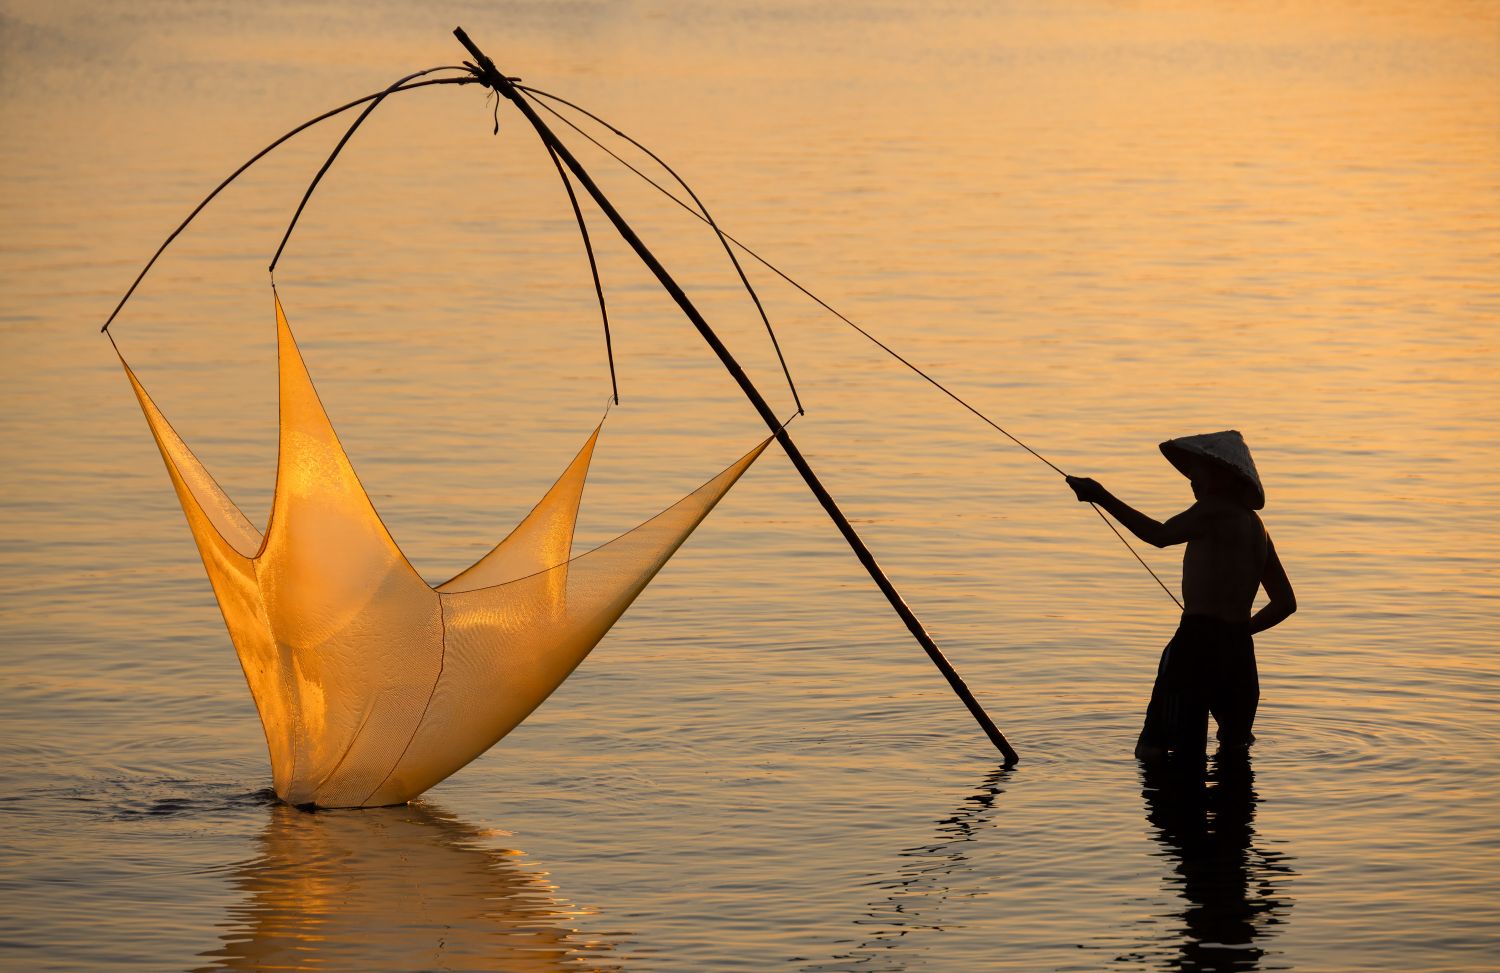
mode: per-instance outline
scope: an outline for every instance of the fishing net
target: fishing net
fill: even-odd
[[[254,528],[165,419],[128,365],[124,366],[168,469],[238,654],[265,731],[277,795],[291,804],[331,807],[381,806],[406,802],[476,758],[526,718],[571,673],[766,446],[767,439],[698,489],[643,524],[595,550],[570,559],[577,508],[598,434],[598,428],[535,509],[504,540],[471,567],[433,589],[406,560],[367,497],[317,395],[277,299],[280,446],[275,493],[265,536]]]

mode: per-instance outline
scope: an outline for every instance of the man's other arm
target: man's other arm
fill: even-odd
[[[1269,599],[1268,603],[1252,616],[1249,626],[1252,634],[1260,632],[1275,626],[1295,612],[1297,607],[1294,591],[1273,544],[1268,535],[1267,540],[1267,557],[1261,581]]]

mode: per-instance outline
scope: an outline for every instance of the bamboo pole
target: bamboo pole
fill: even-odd
[[[542,140],[570,170],[626,242],[631,247],[703,337],[773,433],[781,447],[876,584],[907,627],[1009,765],[1016,763],[1019,756],[990,718],[895,587],[831,495],[827,491],[762,395],[674,278],[657,259],[612,204],[567,147],[563,144],[510,82],[468,36],[461,26],[453,33],[474,58],[481,81],[517,106]]]

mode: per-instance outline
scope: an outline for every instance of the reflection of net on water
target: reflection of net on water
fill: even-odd
[[[232,879],[245,898],[229,910],[219,946],[203,953],[198,973],[229,970],[440,970],[532,973],[617,970],[613,944],[581,934],[577,923],[588,914],[563,899],[553,885],[518,852],[496,849],[479,831],[442,812],[421,804],[355,813],[301,814],[283,805],[273,806],[260,840],[260,856],[238,866]]]
[[[324,412],[277,299],[280,439],[276,488],[265,536],[252,526],[161,414],[133,373],[126,369],[176,488],[255,700],[267,739],[276,794],[288,803],[336,807],[392,805],[408,801],[472,761],[520,723],[565,680],[766,446],[766,440],[704,485],[640,526],[594,550],[569,560],[578,504],[598,430],[526,520],[479,562],[435,590],[418,575],[381,522]]]

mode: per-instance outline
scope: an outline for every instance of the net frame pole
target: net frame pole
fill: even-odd
[[[830,493],[826,489],[767,402],[685,292],[616,209],[565,144],[556,136],[509,80],[459,26],[453,34],[475,59],[475,69],[482,82],[517,107],[544,143],[569,169],[619,233],[699,332],[759,414],[792,463],[889,603],[993,744],[1003,756],[1005,765],[1013,765],[1020,758],[898,591]]]

